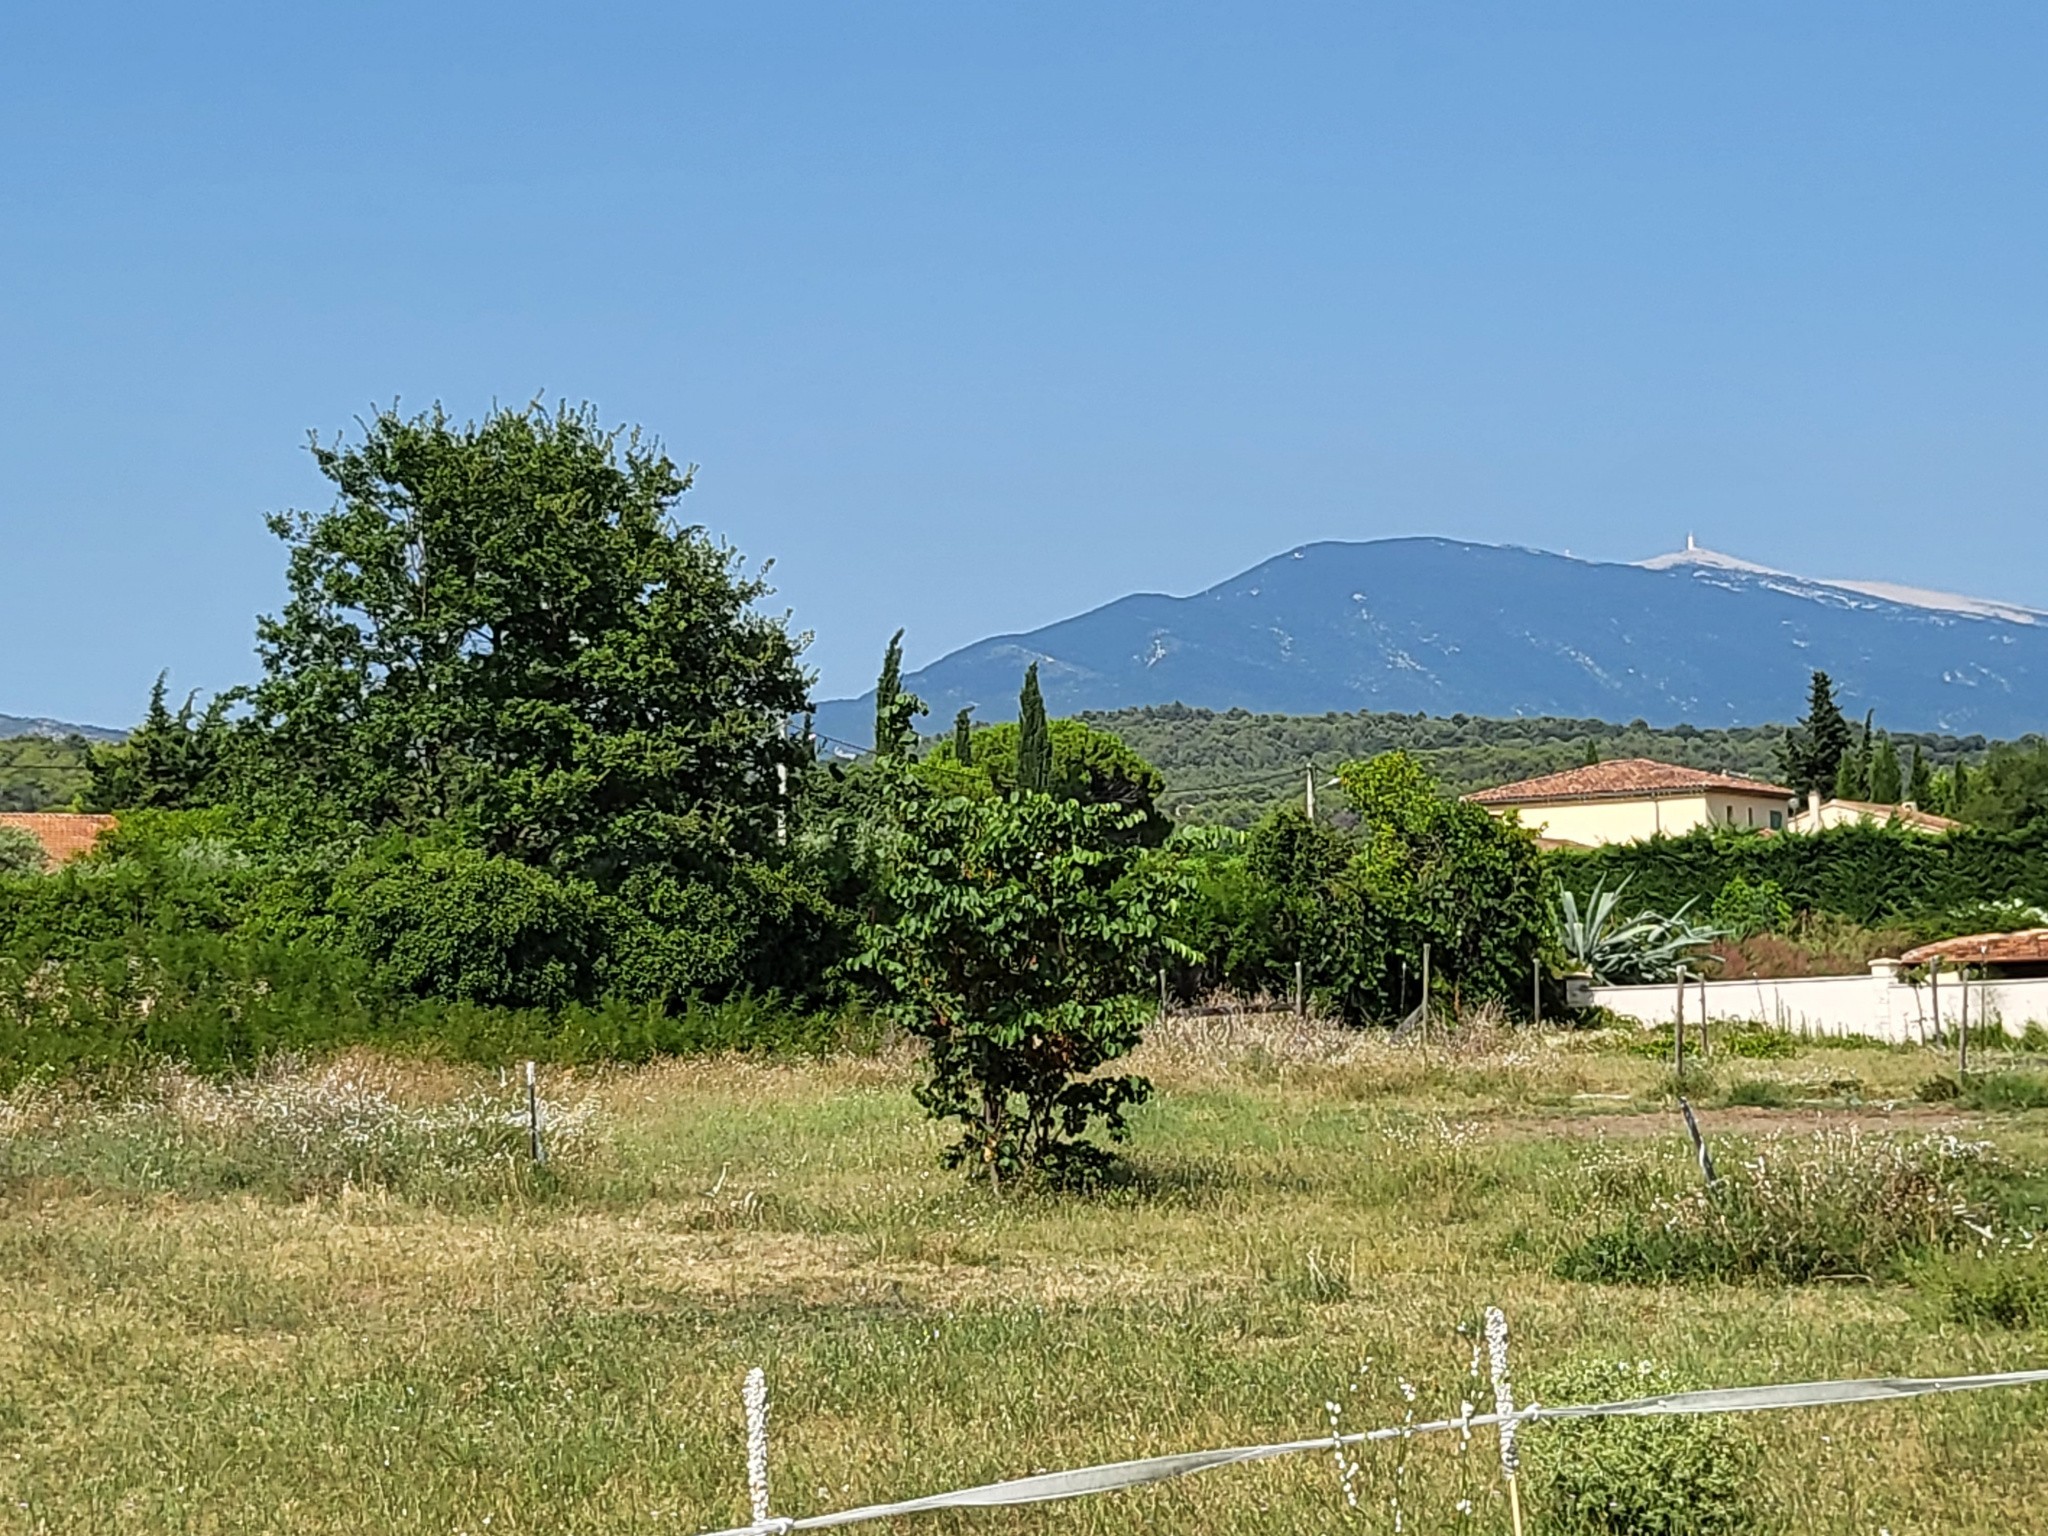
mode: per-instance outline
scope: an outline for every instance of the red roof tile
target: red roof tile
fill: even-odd
[[[2015,932],[1969,935],[1920,946],[1905,953],[1901,958],[1905,963],[1915,965],[1927,963],[1937,958],[1954,964],[1991,964],[2048,963],[2048,927]]]
[[[114,816],[70,813],[0,813],[0,826],[11,826],[27,831],[41,842],[51,865],[62,865],[92,850],[101,834],[115,826]]]
[[[1509,805],[1555,801],[1652,798],[1712,791],[1790,801],[1792,790],[1741,776],[1638,758],[1605,762],[1546,775],[1472,793],[1464,798],[1483,805]]]

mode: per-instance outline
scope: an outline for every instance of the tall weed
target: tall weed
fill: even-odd
[[[1973,1242],[1972,1215],[2002,1169],[1988,1144],[1939,1134],[1910,1139],[1866,1136],[1853,1128],[1767,1138],[1746,1157],[1724,1157],[1717,1183],[1674,1182],[1671,1166],[1595,1181],[1587,1203],[1595,1228],[1568,1249],[1555,1266],[1564,1279],[1649,1285],[1672,1281],[1742,1281],[1766,1284],[1798,1284],[1823,1279],[1873,1280],[1894,1275],[1904,1260]]]

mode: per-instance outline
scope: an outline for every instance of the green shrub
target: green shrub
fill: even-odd
[[[38,874],[45,868],[46,856],[41,841],[24,829],[8,825],[0,825],[0,879],[17,876]]]
[[[1709,916],[1713,925],[1739,940],[1761,933],[1786,931],[1793,924],[1793,908],[1776,881],[1766,878],[1753,883],[1739,872],[1728,881],[1714,897]]]
[[[1715,1025],[1710,1028],[1708,1036],[1709,1049],[1714,1052],[1738,1058],[1764,1060],[1789,1058],[1797,1053],[1798,1043],[1788,1031],[1760,1023]]]
[[[1725,1093],[1723,1102],[1730,1107],[1750,1107],[1781,1108],[1790,1104],[1794,1098],[1785,1084],[1767,1079],[1744,1079],[1732,1084]]]
[[[592,996],[598,926],[596,890],[516,861],[471,850],[399,841],[381,846],[342,870],[335,879],[330,909],[347,949],[368,961],[399,994],[513,1008],[556,1008]]]
[[[1109,1153],[1086,1138],[1098,1126],[1114,1142],[1126,1134],[1126,1112],[1150,1094],[1144,1079],[1100,1072],[1131,1050],[1155,1007],[1151,977],[1166,949],[1166,919],[1179,892],[1126,837],[1133,815],[1114,807],[1082,805],[1032,791],[995,799],[903,797],[897,810],[902,835],[883,890],[894,921],[869,929],[863,962],[887,990],[891,1015],[929,1046],[925,1078],[915,1092],[927,1114],[961,1128],[945,1160],[997,1185],[1023,1173],[1087,1174],[1103,1166]]]
[[[1729,1536],[1758,1529],[1758,1513],[1749,1496],[1753,1458],[1736,1425],[1726,1418],[1703,1416],[1621,1416],[1537,1422],[1520,1437],[1529,1483],[1553,1530],[1563,1536]],[[1687,1384],[1648,1362],[1586,1363],[1563,1367],[1536,1380],[1537,1401],[1559,1405],[1622,1400],[1683,1390]]]
[[[2027,1110],[2048,1107],[2048,1075],[2033,1072],[2003,1071],[1980,1075],[1972,1071],[1959,1097],[1971,1108],[1987,1110]]]
[[[2019,1330],[2048,1326],[2048,1259],[2031,1246],[2023,1248],[2003,1248],[1994,1252],[1952,1256],[1928,1266],[1915,1276],[1917,1283],[1939,1296],[1947,1317],[1962,1324]]]
[[[1910,1140],[1863,1136],[1854,1129],[1766,1139],[1747,1148],[1716,1146],[1719,1180],[1711,1189],[1667,1164],[1636,1181],[1617,1181],[1597,1167],[1586,1207],[1596,1227],[1566,1251],[1555,1266],[1562,1278],[1610,1283],[1655,1284],[1677,1281],[1744,1281],[1765,1284],[1798,1284],[1820,1279],[1874,1280],[1891,1277],[1908,1259],[1975,1241],[1971,1213],[2003,1172],[1986,1144],[1933,1135]]]
[[[768,992],[818,1003],[834,996],[833,971],[852,950],[853,915],[835,906],[820,889],[789,871],[750,861],[688,879],[661,870],[634,874],[603,905],[603,947],[595,978],[602,994],[642,1004]]]

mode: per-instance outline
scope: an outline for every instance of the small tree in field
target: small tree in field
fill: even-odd
[[[917,1096],[931,1117],[958,1121],[963,1133],[946,1158],[995,1184],[1035,1169],[1064,1174],[1101,1166],[1109,1154],[1084,1138],[1097,1123],[1112,1141],[1125,1135],[1125,1110],[1147,1098],[1150,1086],[1140,1078],[1093,1076],[1138,1043],[1177,886],[1138,867],[1141,850],[1124,835],[1129,812],[1018,793],[997,799],[908,797],[899,808],[901,835],[884,886],[894,921],[871,928],[865,961],[892,991],[894,1017],[930,1045],[929,1073]]]

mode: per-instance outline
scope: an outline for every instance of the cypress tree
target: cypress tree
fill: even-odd
[[[1970,774],[1964,762],[1959,759],[1953,766],[1947,789],[1944,813],[1956,817],[1961,816],[1970,786]]]
[[[1925,759],[1920,746],[1916,743],[1912,750],[1910,770],[1907,781],[1907,798],[1922,809],[1931,810],[1935,809],[1937,793],[1933,771]]]
[[[1816,788],[1827,791],[1839,785],[1842,761],[1851,754],[1852,730],[1836,702],[1830,677],[1817,669],[1811,675],[1808,713],[1779,747],[1779,762],[1789,787],[1802,794]]]
[[[1020,694],[1019,711],[1019,735],[1017,753],[1017,783],[1020,790],[1041,793],[1049,792],[1052,778],[1052,743],[1038,678],[1038,665],[1034,662],[1028,667]]]
[[[973,763],[970,716],[972,711],[970,707],[958,711],[954,725],[953,742],[957,762],[963,767],[971,767]]]
[[[1900,760],[1895,746],[1890,737],[1886,735],[1879,739],[1871,762],[1869,788],[1871,800],[1886,805],[1896,805],[1905,798],[1905,788]]]
[[[888,644],[876,689],[874,749],[877,758],[893,758],[902,754],[901,717],[898,708],[901,678],[902,639],[905,631],[899,627]]]
[[[178,809],[213,804],[224,788],[229,728],[223,701],[217,698],[202,712],[194,714],[195,695],[190,695],[174,715],[166,703],[167,674],[158,674],[143,722],[121,743],[94,748],[88,760],[90,778],[80,800],[86,810],[98,812],[135,809]]]
[[[1860,745],[1854,750],[1844,752],[1837,766],[1834,791],[1834,799],[1870,800],[1873,747],[1872,737],[1874,715],[1873,711],[1866,714]]]

